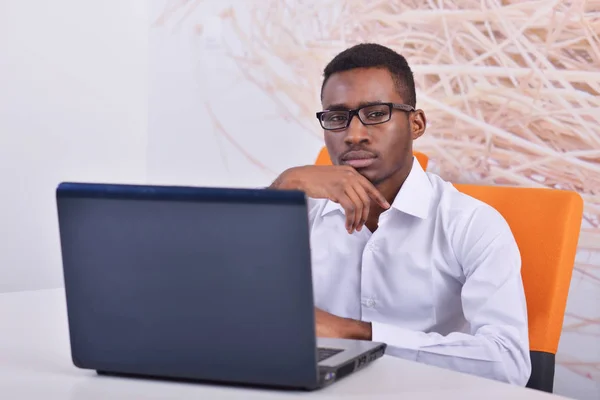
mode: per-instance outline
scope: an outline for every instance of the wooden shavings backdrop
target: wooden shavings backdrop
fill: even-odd
[[[253,85],[271,100],[268,112],[293,125],[296,130],[322,144],[322,135],[313,117],[320,104],[318,94],[323,66],[338,52],[356,43],[375,42],[392,47],[407,58],[415,73],[417,88],[417,106],[425,110],[429,123],[426,133],[414,146],[430,156],[431,169],[450,181],[571,189],[578,192],[585,198],[585,217],[558,361],[557,390],[574,397],[600,396],[600,15],[600,1],[440,0],[373,0],[289,0],[231,1],[227,4],[197,0],[156,0],[161,6],[151,28],[170,38],[196,38],[195,48],[200,58],[209,57],[206,48],[218,48],[222,56],[231,62],[229,73],[237,79]],[[244,144],[244,131],[223,127],[224,113],[216,111],[221,97],[199,104],[213,123],[214,132],[229,143],[225,152],[245,159],[259,168],[258,172],[271,179],[281,170],[280,165]],[[309,163],[317,154],[312,152],[305,157]],[[260,112],[261,104],[247,104]]]

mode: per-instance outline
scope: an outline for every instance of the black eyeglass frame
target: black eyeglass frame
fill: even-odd
[[[376,103],[364,105],[358,108],[349,110],[324,110],[316,113],[316,116],[320,123],[321,127],[325,130],[339,130],[346,129],[350,124],[354,116],[357,116],[361,123],[366,126],[377,125],[382,124],[388,122],[391,118],[392,113],[392,109],[400,110],[406,112],[415,112],[415,107],[405,104],[393,103],[389,103]],[[361,119],[359,114],[360,110],[369,107],[378,106],[380,105],[387,105],[389,108],[389,116],[387,120],[373,123],[366,123]],[[337,128],[326,128],[323,124],[322,116],[328,112],[348,112],[348,117],[345,126]]]

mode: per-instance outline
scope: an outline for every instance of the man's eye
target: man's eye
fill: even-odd
[[[331,114],[327,116],[326,120],[329,121],[344,121],[347,119],[347,115],[345,113],[343,114]]]
[[[383,111],[374,111],[367,114],[367,118],[370,119],[372,119],[379,120],[387,117],[388,113],[387,113]]]

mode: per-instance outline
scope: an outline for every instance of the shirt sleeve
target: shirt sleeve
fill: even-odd
[[[414,331],[387,324],[372,322],[372,340],[388,344],[387,354],[440,367],[519,385],[525,386],[531,373],[526,302],[521,275],[521,259],[517,245],[506,221],[495,209],[486,205],[478,208],[468,217],[461,219],[450,238],[456,257],[463,270],[465,279],[461,294],[463,313],[469,324],[469,333],[455,332],[445,335]]]
[[[309,224],[312,227],[317,216],[322,212],[323,205],[327,202],[323,199],[318,199],[312,198],[307,196],[307,204]]]

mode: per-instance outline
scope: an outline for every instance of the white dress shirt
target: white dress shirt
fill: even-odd
[[[372,340],[389,344],[387,354],[428,364],[525,386],[531,372],[526,304],[520,270],[521,264],[520,253],[510,229],[503,217],[492,207],[460,192],[436,175],[424,172],[416,158],[410,173],[390,208],[381,214],[378,228],[373,234],[364,226],[361,232],[350,234],[346,231],[344,210],[339,204],[323,199],[309,199],[309,210],[315,303],[317,307],[336,315],[372,323]]]

